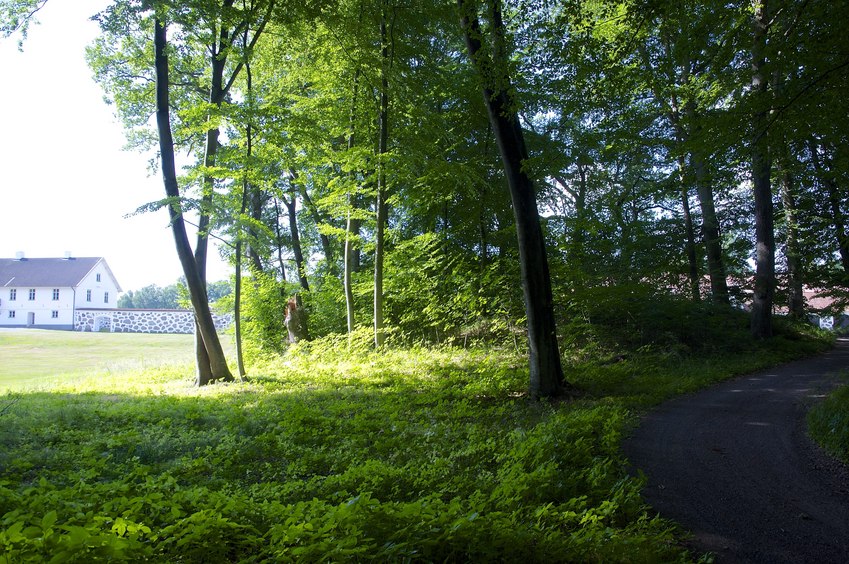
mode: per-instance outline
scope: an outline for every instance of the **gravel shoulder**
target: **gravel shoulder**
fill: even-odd
[[[805,415],[812,404],[825,396],[840,383],[836,374],[849,368],[849,340],[840,340],[835,348],[822,355],[731,380],[702,392],[673,400],[645,416],[623,448],[634,469],[646,473],[647,483],[642,495],[661,516],[675,520],[694,535],[688,545],[696,552],[713,551],[717,562],[790,562],[849,563],[849,468],[825,454],[806,436]]]

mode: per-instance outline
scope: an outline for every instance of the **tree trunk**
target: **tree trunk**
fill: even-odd
[[[685,251],[688,261],[688,273],[692,299],[697,302],[701,300],[700,283],[698,268],[698,261],[696,252],[695,231],[689,201],[689,191],[686,170],[686,160],[682,152],[677,159],[679,179],[681,186],[680,190],[686,239],[685,246]],[[675,131],[677,145],[682,148],[687,136],[680,120],[680,112],[677,98],[673,95],[671,99],[669,117]],[[712,287],[712,296],[716,295]]]
[[[260,273],[264,270],[260,254],[257,249],[257,242],[259,238],[259,234],[254,226],[250,226],[248,230],[250,237],[250,242],[247,252],[253,272]],[[258,223],[262,221],[263,196],[263,192],[255,186],[251,186],[250,199],[251,216],[252,220]]]
[[[214,179],[208,170],[215,166],[219,141],[220,132],[218,128],[212,128],[206,132],[204,164],[207,170],[203,173],[202,192],[199,211],[197,239],[194,256],[200,278],[205,290],[207,281],[206,272],[208,249],[208,235],[214,187]],[[211,105],[220,106],[224,96],[223,77],[227,57],[222,57],[218,48],[213,46],[211,62],[211,83],[208,101]],[[197,380],[200,385],[207,383],[213,379],[211,368],[208,365],[209,351],[203,350],[205,343],[196,330],[195,340],[197,365]],[[220,31],[220,39],[223,43],[226,37],[223,27]],[[232,4],[232,0],[225,0],[225,4]]]
[[[457,0],[461,16],[461,26],[471,62],[483,81],[483,94],[489,117],[500,151],[511,195],[516,224],[523,292],[527,317],[529,342],[530,394],[534,398],[555,396],[564,392],[565,384],[557,342],[553,306],[553,300],[548,263],[533,183],[523,168],[527,155],[523,134],[511,95],[504,48],[504,27],[501,17],[499,0],[490,0],[494,41],[494,61],[481,51],[482,32],[475,9],[465,0]],[[492,71],[497,71],[498,75],[493,78]]]
[[[841,196],[834,178],[826,147],[822,146],[823,156],[819,154],[820,147],[815,143],[810,143],[810,149],[814,166],[820,181],[826,189],[831,216],[831,222],[841,264],[847,279],[847,285],[849,285],[849,236],[846,229],[846,222],[841,203]]]
[[[679,174],[681,181],[681,198],[686,239],[685,246],[685,250],[688,261],[688,276],[690,285],[691,295],[694,302],[699,302],[701,298],[697,256],[696,251],[695,234],[689,202],[689,193],[685,179],[685,165],[683,157],[678,159]]]
[[[286,282],[285,263],[283,255],[283,236],[280,227],[281,213],[277,198],[274,199],[275,219],[274,224],[276,239],[275,243],[281,279],[284,283]]]
[[[694,150],[690,150],[690,163],[694,173],[698,199],[702,215],[702,233],[706,251],[708,271],[710,280],[712,302],[719,304],[729,304],[728,286],[724,264],[719,221],[716,213],[713,187],[707,171],[704,156]],[[697,118],[693,104],[688,104],[687,109],[688,116],[694,123]]]
[[[206,288],[191,250],[182,215],[179,190],[176,175],[173,140],[170,123],[169,102],[168,60],[166,53],[167,38],[165,25],[156,18],[154,34],[156,85],[156,116],[159,138],[161,166],[166,194],[171,201],[168,209],[177,252],[187,283],[191,301],[195,314],[197,332],[202,342],[197,348],[207,353],[207,359],[197,359],[209,368],[209,380],[198,379],[197,384],[203,385],[215,380],[231,381],[234,379],[227,365],[214,324],[209,307]]]
[[[675,137],[678,153],[677,161],[680,186],[680,192],[686,239],[685,246],[685,252],[688,262],[688,274],[691,296],[696,303],[701,300],[700,282],[696,246],[695,232],[690,205],[690,194],[684,145],[689,135],[681,121],[681,108],[675,87],[668,99],[668,117],[675,133]],[[689,81],[691,61],[687,61],[684,65],[674,65],[674,74],[679,87],[685,85]],[[693,102],[685,103],[685,110],[692,123],[691,127],[695,127],[696,110]],[[652,62],[647,50],[644,46],[639,46],[640,51],[648,68],[653,67]],[[657,84],[653,83],[652,89],[655,97],[658,101],[667,101]],[[712,280],[712,296],[722,295],[723,287],[715,288]],[[667,58],[671,57],[668,38],[664,38],[665,54]],[[711,203],[713,202],[712,190],[704,195],[710,196]],[[716,225],[715,210],[713,210],[713,223]],[[691,161],[695,160],[694,155],[690,152]],[[727,296],[727,282],[724,291]],[[721,269],[724,281],[724,268]],[[720,260],[722,255],[720,250],[719,254]]]
[[[305,184],[298,181],[299,175],[294,169],[290,168],[289,173],[291,178],[291,182],[298,182],[298,192],[301,196],[304,208],[306,209],[313,221],[317,229],[323,223],[328,221],[322,214],[311,198]],[[319,232],[319,236],[326,263],[331,273],[337,272],[334,261],[335,257],[329,238],[326,234]]]
[[[353,332],[355,328],[355,317],[354,298],[352,286],[352,259],[353,251],[351,237],[351,213],[349,210],[346,225],[346,234],[344,246],[344,261],[343,282],[346,305],[346,313],[347,329],[349,334]]]
[[[751,331],[755,338],[764,339],[772,336],[772,314],[775,280],[774,251],[774,233],[771,176],[771,164],[769,152],[767,123],[769,102],[767,88],[768,82],[764,73],[766,41],[768,22],[766,13],[768,0],[761,0],[755,3],[753,46],[751,54],[753,75],[752,80],[752,93],[756,105],[752,123],[752,175],[755,210],[756,254],[757,259],[751,321]]]
[[[379,117],[378,162],[377,192],[375,208],[376,212],[374,283],[374,340],[376,348],[380,348],[384,342],[383,301],[384,233],[387,213],[386,198],[387,194],[386,181],[386,168],[385,157],[388,147],[388,67],[390,62],[387,26],[387,5],[383,1],[380,26],[381,48],[381,83]]]
[[[353,333],[355,326],[355,308],[352,284],[352,275],[355,265],[355,254],[358,255],[354,248],[352,238],[354,231],[354,223],[352,219],[352,210],[356,201],[353,195],[349,193],[348,198],[349,209],[347,214],[344,246],[343,267],[343,284],[345,296],[347,329],[349,334]],[[360,68],[355,71],[353,81],[351,109],[349,119],[349,131],[347,145],[349,152],[355,145],[356,106],[358,96]]]
[[[243,176],[241,201],[239,219],[237,226],[235,253],[234,312],[235,338],[238,371],[241,379],[244,381],[246,373],[243,356],[241,322],[242,270],[242,254],[243,244],[241,220],[247,210],[248,202],[255,191],[251,189],[249,178],[252,156],[253,127],[249,117],[246,127],[246,141],[245,170]],[[247,92],[248,106],[252,109],[253,99],[251,66],[246,64]]]
[[[299,280],[301,287],[306,291],[310,290],[306,274],[306,267],[302,250],[297,222],[297,216],[296,209],[297,199],[293,193],[291,201],[283,199],[283,203],[287,207],[289,224],[292,242],[292,246]]]
[[[792,173],[789,168],[789,157],[785,143],[784,157],[782,164],[782,179],[780,187],[786,225],[786,238],[785,251],[788,275],[788,308],[790,316],[799,319],[804,318],[804,302],[801,254],[798,235],[797,211],[794,194],[795,190]]]
[[[243,244],[241,240],[237,240],[235,252],[234,315],[236,349],[238,372],[243,381],[246,373],[244,364],[242,344],[241,321],[241,310],[242,278],[241,274],[242,248]]]

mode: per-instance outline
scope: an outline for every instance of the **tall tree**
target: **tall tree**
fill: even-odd
[[[382,0],[380,22],[380,81],[378,123],[379,125],[377,155],[377,180],[375,210],[376,219],[375,236],[374,281],[374,341],[377,348],[381,347],[385,341],[384,328],[384,298],[383,287],[385,244],[385,229],[388,209],[386,200],[388,195],[386,165],[388,146],[389,124],[389,87],[388,76],[391,57],[387,24],[389,5],[388,0]]]
[[[752,120],[751,167],[755,209],[756,253],[756,268],[751,319],[751,332],[757,338],[768,338],[772,336],[772,313],[775,285],[775,273],[774,226],[771,179],[771,165],[769,147],[768,119],[770,104],[768,88],[768,78],[765,72],[767,40],[769,21],[767,0],[755,0],[754,7],[751,59],[752,69],[752,93],[754,108]]]
[[[563,393],[566,388],[556,334],[551,283],[543,233],[538,210],[534,185],[526,169],[528,155],[511,88],[508,64],[506,31],[502,16],[500,0],[488,0],[491,31],[491,40],[487,50],[482,43],[484,35],[479,21],[477,3],[466,0],[456,0],[460,13],[461,27],[471,62],[480,78],[489,118],[500,152],[513,204],[520,259],[522,283],[528,327],[530,374],[530,393],[532,397],[550,397]]]
[[[169,95],[169,66],[167,54],[166,24],[157,17],[154,21],[154,35],[156,91],[156,119],[159,138],[161,166],[165,190],[169,201],[168,208],[171,220],[171,227],[177,251],[186,279],[192,305],[195,311],[196,325],[207,354],[211,380],[230,381],[234,380],[228,366],[216,331],[207,299],[205,282],[201,276],[187,236],[181,208],[181,199],[177,180],[174,153],[174,146],[170,122]]]

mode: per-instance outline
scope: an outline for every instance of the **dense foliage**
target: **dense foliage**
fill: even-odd
[[[180,182],[182,211],[199,213],[210,229],[232,244],[223,251],[246,273],[245,293],[275,282],[282,293],[303,292],[318,336],[384,321],[412,340],[436,343],[524,325],[515,230],[505,176],[481,96],[481,86],[497,90],[505,85],[527,140],[527,158],[522,168],[534,181],[545,230],[555,302],[562,323],[576,293],[593,292],[619,300],[639,283],[696,301],[757,306],[760,337],[770,334],[769,318],[775,306],[805,316],[805,286],[845,296],[849,266],[847,138],[849,55],[839,22],[848,16],[844,2],[647,2],[642,0],[578,2],[396,2],[392,0],[309,1],[284,9],[278,3],[199,0],[178,5],[153,2],[169,33],[170,90],[175,147],[190,156]],[[104,32],[87,53],[95,75],[127,127],[131,145],[155,147],[151,47],[154,12],[132,2],[117,1],[96,17]],[[479,55],[491,68],[468,61],[459,15],[474,15],[481,37],[493,38]],[[278,338],[268,311],[244,310],[245,335],[262,343]],[[149,209],[175,203],[163,199]]]
[[[523,561],[532,562],[689,561],[672,524],[652,515],[639,496],[641,480],[629,477],[618,444],[640,408],[734,374],[821,349],[826,344],[784,328],[773,342],[757,344],[746,336],[744,315],[723,318],[743,328],[737,354],[699,355],[671,345],[677,322],[665,328],[665,344],[649,344],[650,331],[638,349],[609,349],[597,337],[609,331],[601,323],[581,348],[569,348],[567,371],[581,396],[564,402],[530,402],[524,390],[528,367],[514,349],[388,348],[381,354],[372,352],[369,330],[302,343],[252,369],[250,382],[195,388],[183,369],[162,368],[134,374],[114,373],[63,381],[33,391],[6,394],[0,402],[0,562],[169,561],[173,562],[348,561]]]

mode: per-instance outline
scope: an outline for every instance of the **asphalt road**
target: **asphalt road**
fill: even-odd
[[[694,534],[688,545],[696,552],[715,552],[717,562],[783,562],[849,563],[849,468],[824,454],[806,435],[805,415],[810,406],[840,383],[835,373],[849,369],[849,340],[840,340],[834,349],[823,355],[731,380],[702,392],[673,400],[647,415],[623,447],[634,468],[642,470],[649,480],[642,495],[661,516],[673,519]]]

